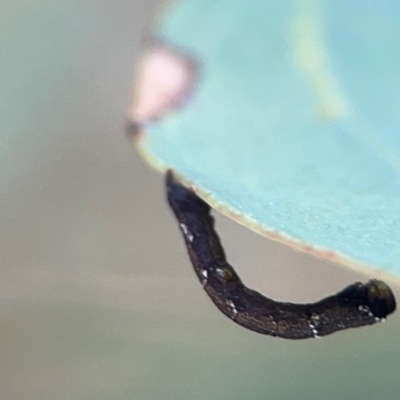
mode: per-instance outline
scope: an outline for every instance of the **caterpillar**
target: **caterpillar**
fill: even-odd
[[[227,262],[224,250],[214,227],[214,219],[211,214],[211,207],[194,193],[191,189],[184,186],[177,181],[172,170],[167,170],[166,177],[167,200],[180,226],[192,265],[205,291],[219,310],[237,324],[256,332],[287,339],[304,339],[325,336],[337,331],[374,324],[383,320],[396,309],[396,303],[393,293],[387,284],[379,280],[371,280],[366,283],[356,282],[337,293],[314,303],[302,304],[275,301],[245,286],[232,266]]]

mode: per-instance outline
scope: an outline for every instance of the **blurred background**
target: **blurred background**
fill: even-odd
[[[125,117],[131,105],[134,73],[142,35],[149,32],[162,7],[162,2],[146,0],[89,1],[7,0],[0,3],[0,396],[3,400],[137,399],[141,400],[218,399],[392,399],[398,395],[400,384],[398,377],[400,318],[397,312],[384,324],[340,333],[319,340],[289,341],[255,334],[232,323],[215,308],[203,291],[193,272],[178,227],[165,203],[163,177],[153,172],[138,158],[124,132]],[[356,281],[370,278],[325,261],[321,261],[259,236],[217,214],[217,226],[230,261],[247,285],[277,300],[297,302],[315,301]]]

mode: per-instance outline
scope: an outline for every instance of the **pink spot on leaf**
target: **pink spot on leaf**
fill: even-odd
[[[158,43],[150,47],[144,52],[139,62],[134,101],[131,111],[131,116],[132,120],[139,124],[160,119],[172,111],[182,107],[186,102],[193,91],[197,80],[199,69],[198,63],[192,58],[177,50],[163,43]]]

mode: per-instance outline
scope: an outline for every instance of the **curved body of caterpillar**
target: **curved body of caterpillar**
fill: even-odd
[[[168,201],[180,225],[192,264],[197,275],[205,290],[219,310],[238,324],[248,329],[261,333],[288,339],[303,339],[324,336],[339,330],[370,325],[380,321],[395,310],[396,302],[391,290],[383,281],[371,280],[365,284],[355,283],[336,294],[311,304],[294,304],[274,301],[246,287],[232,267],[228,264],[218,236],[214,229],[214,219],[210,214],[211,208],[191,190],[186,188],[175,180],[172,171],[168,171],[166,177],[167,195]]]

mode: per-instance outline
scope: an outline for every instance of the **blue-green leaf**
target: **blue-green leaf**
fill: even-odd
[[[260,1],[256,0],[206,1],[185,0],[175,2],[166,12],[157,33],[168,42],[198,59],[202,66],[201,76],[195,92],[184,108],[148,125],[136,143],[147,159],[163,169],[173,168],[217,209],[266,236],[285,241],[299,248],[352,265],[369,265],[394,274],[400,274],[400,139],[400,4],[395,1],[378,2],[374,1]]]

